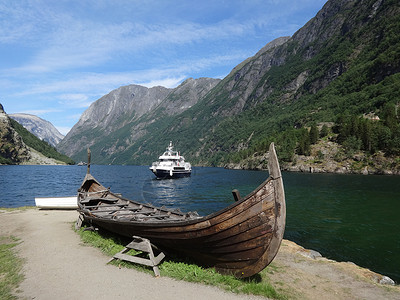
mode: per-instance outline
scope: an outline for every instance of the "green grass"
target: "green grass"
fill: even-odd
[[[22,270],[23,260],[15,255],[13,248],[19,243],[17,238],[10,236],[0,236],[0,291],[1,299],[7,300],[12,299],[19,299],[16,295],[17,290],[19,285],[24,278],[24,276],[21,271]]]
[[[180,280],[214,286],[238,294],[245,294],[258,295],[274,299],[288,299],[285,295],[277,292],[273,286],[269,283],[268,272],[270,267],[255,275],[249,278],[242,279],[238,279],[230,275],[222,275],[218,273],[212,268],[204,268],[190,262],[174,257],[168,257],[163,260],[159,266],[161,276],[168,277]],[[89,231],[82,228],[78,232],[81,238],[84,243],[98,248],[104,253],[110,257],[124,249],[124,245],[128,244],[130,241],[123,238],[117,237],[106,232],[102,231]],[[134,268],[147,273],[153,274],[152,268],[129,263],[124,261],[114,260],[111,263],[120,267]],[[140,252],[130,251],[131,255],[140,254]]]

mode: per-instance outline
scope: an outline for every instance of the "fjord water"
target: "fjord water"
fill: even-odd
[[[319,251],[323,256],[340,261],[350,261],[390,277],[400,283],[400,177],[390,176],[283,173],[287,207],[287,220],[285,237],[307,248]],[[101,166],[93,165],[90,172],[106,186],[128,198],[170,208],[180,208],[183,212],[196,211],[201,215],[209,214],[227,206],[233,202],[231,189],[238,189],[243,197],[267,179],[268,173],[261,171],[228,170],[220,168],[207,168],[195,167],[191,177],[174,180],[156,180],[153,175],[146,166]],[[34,197],[67,196],[75,194],[86,173],[86,167],[72,166],[0,166],[0,207],[35,206]]]

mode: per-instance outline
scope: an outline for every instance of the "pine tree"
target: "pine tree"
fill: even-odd
[[[361,121],[361,131],[362,149],[366,150],[371,152],[372,148],[372,129],[371,122],[365,119],[362,123]]]
[[[383,122],[385,126],[389,127],[391,131],[395,131],[396,127],[397,129],[398,123],[396,113],[396,108],[394,104],[385,104],[383,108]]]
[[[311,149],[310,136],[308,130],[302,127],[299,139],[297,153],[301,155],[304,155],[309,156],[311,153]]]
[[[319,135],[319,131],[315,123],[313,123],[310,130],[309,134],[310,138],[310,142],[311,144],[315,144],[318,140]]]
[[[325,124],[324,124],[321,129],[320,133],[320,137],[322,138],[328,135],[329,133],[329,129],[327,125]]]

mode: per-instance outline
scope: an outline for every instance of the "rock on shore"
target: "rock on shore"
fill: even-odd
[[[372,155],[362,152],[358,152],[351,155],[346,154],[342,146],[334,142],[327,140],[321,140],[316,144],[311,146],[311,155],[307,156],[294,154],[292,162],[288,162],[280,161],[280,166],[283,171],[312,173],[326,173],[349,174],[358,174],[367,175],[371,174],[388,175],[400,175],[400,162],[398,157],[385,156],[382,152],[378,152]],[[244,160],[239,163],[230,163],[224,166],[230,169],[242,169],[267,170],[268,153],[257,153]],[[279,157],[279,148],[278,155]]]

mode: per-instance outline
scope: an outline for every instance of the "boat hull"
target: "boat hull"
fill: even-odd
[[[77,197],[78,196],[70,196],[66,197],[35,197],[35,205],[40,209],[56,209],[65,210],[76,209],[78,208]]]
[[[159,169],[155,169],[157,170],[152,170],[152,171],[157,178],[167,179],[172,178],[177,178],[190,177],[191,175],[191,171],[189,170],[171,170]]]
[[[85,222],[126,237],[139,236],[148,239],[159,248],[168,252],[174,252],[190,258],[201,265],[214,267],[219,273],[232,274],[238,277],[249,277],[261,271],[271,262],[277,253],[283,237],[286,213],[283,184],[275,151],[272,144],[272,156],[269,161],[270,177],[251,193],[245,197],[233,203],[224,209],[204,217],[200,217],[145,205],[131,200],[125,199],[107,190],[92,175],[87,174],[79,190],[78,197],[79,210]]]
[[[274,236],[275,218],[270,216],[275,208],[272,202],[274,185],[270,183],[266,186],[269,191],[264,195],[265,190],[260,191],[256,201],[244,201],[240,204],[217,214],[202,218],[199,220],[178,222],[169,224],[148,224],[141,222],[122,221],[93,217],[86,218],[91,224],[126,237],[138,236],[146,238],[158,247],[169,252],[174,252],[189,258],[202,265],[214,267],[221,273],[234,275],[238,277],[246,277],[256,274],[264,268],[267,260],[264,256]]]

